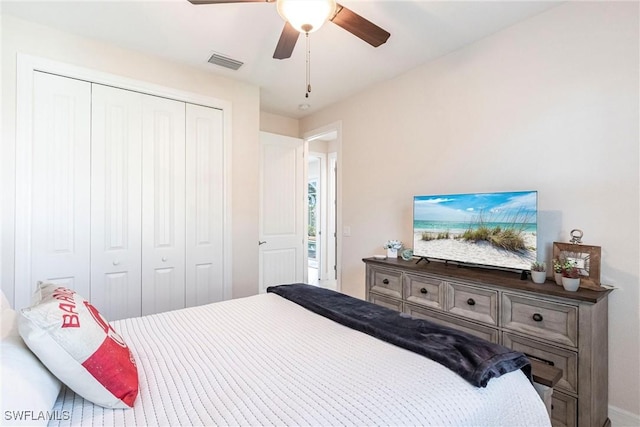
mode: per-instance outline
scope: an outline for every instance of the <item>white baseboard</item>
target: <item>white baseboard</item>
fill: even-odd
[[[611,427],[636,427],[640,426],[640,415],[629,412],[613,406],[608,406],[608,415],[611,422]]]

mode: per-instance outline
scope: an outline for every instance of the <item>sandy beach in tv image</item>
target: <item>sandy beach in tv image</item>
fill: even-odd
[[[415,196],[414,201],[414,255],[423,257],[514,269],[529,270],[532,262],[537,260],[537,191],[523,192],[480,193],[427,196]]]

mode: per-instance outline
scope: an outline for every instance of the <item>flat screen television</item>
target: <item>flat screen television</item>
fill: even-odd
[[[414,256],[425,258],[456,262],[462,264],[523,271],[530,270],[531,263],[537,259],[537,191],[521,191],[519,192],[504,192],[415,196],[413,206]]]

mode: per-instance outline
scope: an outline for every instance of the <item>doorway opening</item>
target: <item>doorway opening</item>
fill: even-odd
[[[307,216],[307,255],[308,283],[314,285],[336,290],[338,286],[337,277],[338,266],[337,259],[337,223],[337,142],[336,131],[308,140],[307,173]]]

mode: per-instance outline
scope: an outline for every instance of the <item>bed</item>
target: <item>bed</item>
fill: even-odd
[[[329,425],[550,426],[546,409],[527,376],[520,369],[491,379],[485,387],[476,387],[449,369],[425,357],[350,328],[311,311],[274,293],[267,293],[249,297],[175,311],[112,322],[113,327],[127,343],[136,360],[140,391],[132,409],[107,409],[89,402],[63,386],[52,409],[53,416],[48,425],[148,426],[210,425]]]

